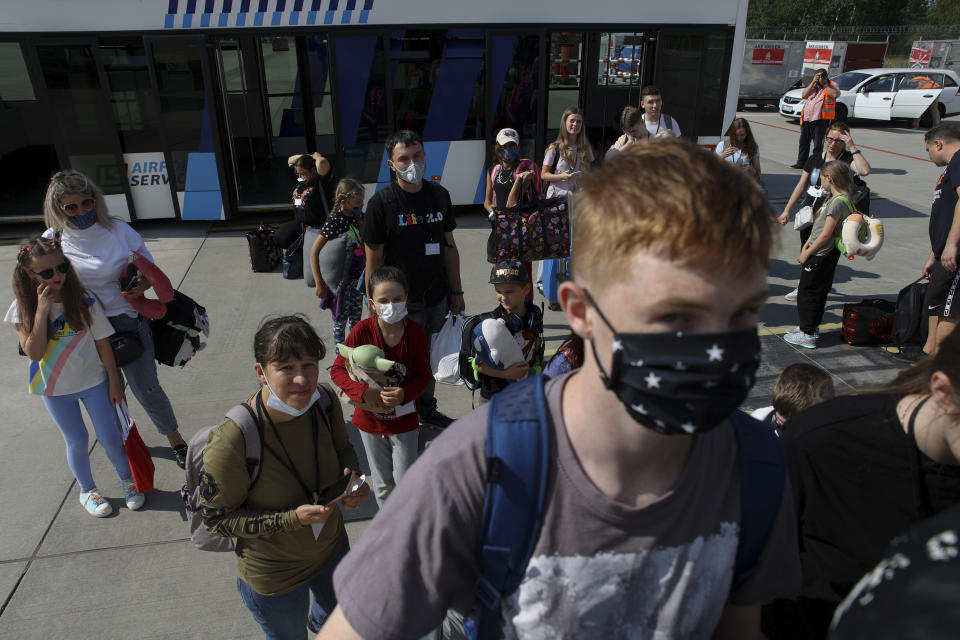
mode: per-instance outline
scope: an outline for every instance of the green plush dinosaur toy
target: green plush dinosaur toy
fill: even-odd
[[[345,359],[370,371],[374,370],[383,373],[388,371],[395,366],[395,361],[389,360],[384,357],[384,351],[375,345],[368,344],[362,345],[352,348],[342,344],[337,344],[337,348],[339,352]]]

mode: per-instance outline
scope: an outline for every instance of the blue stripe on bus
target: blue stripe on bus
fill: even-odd
[[[203,13],[200,17],[200,26],[207,29],[210,25],[210,13]]]
[[[228,25],[229,13],[222,13],[219,15],[218,26],[221,27],[227,27]]]
[[[298,12],[303,10],[303,8],[304,0],[294,0],[294,5],[293,10]]]
[[[451,58],[444,56],[438,68],[426,120],[422,134],[424,140],[450,140],[462,138],[474,93],[483,63],[483,59],[463,58]]]
[[[352,10],[344,10],[342,13],[341,24],[349,24],[352,16]]]
[[[341,130],[343,134],[342,146],[349,150],[357,145],[357,138],[370,77],[370,72],[377,47],[378,36],[340,37],[334,40],[336,48],[336,64],[338,83],[337,98],[341,116]]]
[[[285,10],[285,0],[276,0],[276,4],[275,11],[278,12],[284,12]]]
[[[324,17],[324,24],[333,24],[335,12],[331,10],[326,10]]]
[[[174,28],[175,15],[171,14],[167,14],[165,17],[164,26],[166,29],[170,29]]]
[[[282,13],[278,12],[273,12],[271,22],[272,26],[279,26],[281,23]]]
[[[214,13],[214,4],[215,4],[214,0],[205,0],[205,6],[204,13]]]
[[[249,13],[250,8],[251,0],[241,0],[240,12],[244,14]]]
[[[311,6],[311,10],[315,12],[320,11],[321,7],[322,0],[312,0]]]
[[[296,25],[299,23],[300,11],[295,10],[291,12],[290,17],[288,23],[290,25]]]
[[[372,10],[374,2],[374,0],[364,0],[364,8],[363,6],[364,11],[368,11]]]
[[[359,14],[359,23],[364,24],[368,22],[370,11],[366,9],[362,9]]]
[[[258,11],[262,13],[268,12],[268,8],[269,0],[259,0],[259,7]]]
[[[447,140],[443,141],[424,142],[424,149],[426,157],[426,171],[424,179],[431,180],[435,177],[439,177],[442,182],[443,172],[450,147],[451,142]]]
[[[346,11],[351,11],[355,10],[356,6],[356,0],[347,0],[346,7]]]
[[[182,28],[189,28],[192,26],[192,22],[193,14],[184,14],[182,21]]]
[[[309,11],[307,14],[307,23],[311,25],[312,25],[316,24],[317,16],[317,11]]]
[[[177,14],[178,10],[178,0],[169,0],[168,5],[168,14]]]
[[[191,14],[195,13],[196,9],[196,4],[197,0],[187,0],[186,8],[185,13],[187,14]]]
[[[223,0],[223,4],[221,14],[230,14],[232,11],[232,4],[233,0]]]
[[[264,19],[264,12],[256,12],[254,15],[254,26],[262,26]]]
[[[236,26],[242,27],[245,26],[246,19],[247,13],[238,13],[236,19]]]
[[[328,12],[332,12],[337,10],[339,6],[339,0],[330,0],[330,2],[328,8]]]

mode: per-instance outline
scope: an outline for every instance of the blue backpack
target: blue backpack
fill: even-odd
[[[481,533],[478,544],[479,578],[475,588],[477,600],[473,617],[464,620],[464,630],[470,640],[493,640],[499,637],[502,599],[518,589],[539,536],[546,499],[551,435],[542,375],[510,385],[492,397],[489,408],[485,449],[487,481]],[[739,446],[741,492],[741,528],[734,571],[733,588],[740,586],[755,572],[757,561],[774,526],[786,481],[785,454],[780,440],[771,428],[739,410],[731,415]]]

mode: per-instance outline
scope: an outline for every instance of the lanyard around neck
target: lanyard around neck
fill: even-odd
[[[309,411],[311,419],[314,445],[313,449],[315,466],[314,490],[310,489],[293,463],[292,458],[286,448],[274,423],[268,412],[264,408],[261,394],[257,393],[257,408],[258,416],[261,420],[265,417],[282,449],[285,459],[281,457],[269,444],[264,441],[263,446],[269,452],[285,467],[291,472],[306,494],[316,502],[320,492],[320,467],[318,450],[319,444],[317,419],[313,406]]]

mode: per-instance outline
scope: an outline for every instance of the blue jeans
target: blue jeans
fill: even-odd
[[[109,380],[105,381],[89,389],[71,394],[55,396],[42,396],[45,406],[60,430],[66,445],[66,452],[68,464],[82,491],[88,491],[96,486],[92,477],[88,451],[88,433],[78,404],[82,401],[92,422],[97,438],[114,467],[120,479],[131,478],[131,473],[115,411],[109,400]]]
[[[408,317],[422,326],[426,333],[427,345],[429,350],[431,337],[441,329],[446,318],[449,308],[448,298],[444,298],[439,303],[415,312],[409,312]],[[434,396],[436,382],[431,375],[431,380],[423,393],[419,396],[420,406],[420,415],[424,415],[436,409],[437,402]]]
[[[166,436],[178,430],[178,425],[170,402],[158,380],[154,346],[149,320],[143,316],[131,317],[124,314],[108,318],[116,332],[137,332],[144,347],[143,354],[135,361],[121,368],[123,374],[134,396],[147,413],[160,434]]]
[[[266,640],[305,640],[307,636],[306,626],[308,622],[307,608],[309,592],[313,593],[314,600],[309,612],[309,622],[313,628],[319,629],[336,606],[337,602],[332,583],[332,576],[336,567],[349,550],[349,541],[344,533],[342,546],[317,574],[309,579],[306,583],[287,593],[276,596],[266,596],[258,593],[238,577],[237,586],[244,603],[264,632]]]

